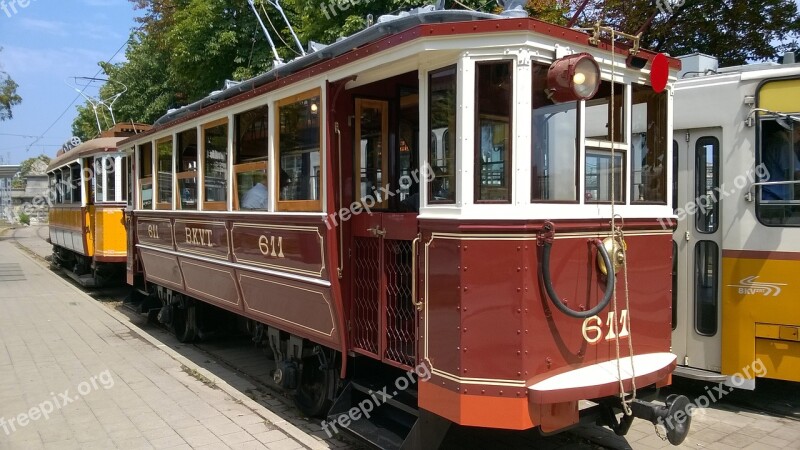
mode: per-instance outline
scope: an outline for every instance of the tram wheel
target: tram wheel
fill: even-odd
[[[323,417],[330,409],[332,405],[332,400],[328,394],[334,387],[337,381],[335,371],[331,369],[322,369],[318,356],[312,356],[304,359],[300,382],[295,394],[294,399],[295,404],[300,411],[308,417]]]
[[[196,308],[194,305],[190,305],[184,308],[173,307],[173,319],[172,326],[178,341],[182,343],[187,343],[191,342],[195,339],[197,327],[196,326]]]

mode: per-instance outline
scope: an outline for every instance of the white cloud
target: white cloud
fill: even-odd
[[[33,32],[41,32],[59,36],[65,36],[69,33],[67,31],[67,26],[64,22],[27,18],[29,17],[23,17],[19,19],[21,27],[25,30]]]
[[[94,7],[102,7],[115,6],[120,4],[120,0],[82,0],[86,5]]]

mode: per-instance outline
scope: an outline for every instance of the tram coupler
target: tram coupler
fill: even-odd
[[[624,414],[621,420],[617,420],[614,410],[623,407],[618,399],[613,406],[607,403],[602,404],[602,411],[599,424],[609,426],[617,435],[624,436],[630,428],[634,417],[646,420],[654,424],[663,426],[666,430],[666,438],[673,445],[678,445],[682,443],[688,434],[691,422],[690,405],[689,399],[682,395],[673,394],[667,397],[664,406],[649,402],[635,399],[628,404],[630,408],[630,414]]]

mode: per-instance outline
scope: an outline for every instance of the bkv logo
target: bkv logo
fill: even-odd
[[[752,276],[741,279],[739,284],[729,285],[726,286],[731,287],[738,288],[738,293],[744,295],[752,295],[761,294],[764,296],[778,296],[781,292],[781,286],[786,286],[786,283],[775,283],[757,282],[756,280],[759,276]]]
[[[656,5],[659,10],[663,14],[672,14],[674,8],[683,6],[686,2],[686,0],[655,0]]]

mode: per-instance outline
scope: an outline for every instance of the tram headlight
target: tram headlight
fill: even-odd
[[[600,72],[598,64],[589,53],[580,53],[565,57],[554,62],[548,70],[548,87],[551,100],[558,103],[572,101],[590,99],[596,94],[600,84]]]

